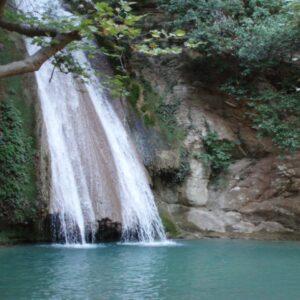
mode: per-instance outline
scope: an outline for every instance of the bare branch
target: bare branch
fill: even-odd
[[[29,37],[42,36],[47,36],[54,37],[58,35],[59,33],[56,29],[52,28],[47,28],[31,26],[27,24],[21,24],[8,22],[0,19],[0,27],[9,31],[11,31],[19,33],[25,35]]]
[[[53,56],[58,52],[65,48],[71,42],[76,40],[80,40],[81,38],[78,32],[70,32],[72,33],[62,34],[58,35],[54,40],[56,42],[49,46],[41,49],[31,56],[23,60],[14,62],[4,65],[0,66],[0,78],[8,77],[27,73],[32,72],[39,70],[43,63]]]

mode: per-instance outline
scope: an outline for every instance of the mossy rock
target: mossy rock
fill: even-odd
[[[167,232],[168,237],[172,238],[176,238],[179,234],[178,230],[170,215],[166,212],[164,211],[160,211],[160,215],[166,234]]]
[[[16,76],[0,80],[0,188],[0,221],[2,225],[0,227],[0,238],[2,242],[13,238],[12,234],[3,233],[3,225],[19,226],[20,224],[26,226],[34,220],[37,220],[37,185],[35,161],[34,157],[36,150],[35,98],[34,89],[29,87],[34,85],[33,79],[29,76]],[[25,50],[22,40],[17,39],[15,35],[6,33],[0,30],[0,42],[3,47],[0,54],[0,65],[23,58]]]

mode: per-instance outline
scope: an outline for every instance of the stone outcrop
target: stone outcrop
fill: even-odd
[[[265,239],[300,239],[300,233],[300,153],[281,158],[268,138],[258,139],[256,133],[247,117],[244,105],[217,90],[214,86],[214,78],[208,83],[204,71],[187,52],[179,58],[171,56],[159,59],[134,56],[130,62],[138,80],[149,83],[154,91],[161,96],[164,102],[170,104],[180,102],[175,116],[178,126],[186,132],[181,145],[188,153],[186,159],[191,169],[182,182],[173,182],[164,175],[174,173],[180,163],[180,158],[175,155],[180,149],[176,146],[159,143],[150,135],[145,139],[145,129],[139,130],[135,127],[130,127],[138,145],[154,145],[155,151],[151,153],[152,160],[143,159],[151,174],[154,192],[161,211],[167,214],[176,226],[180,236],[189,238],[210,237],[252,238]],[[204,153],[203,138],[210,131],[216,131],[221,139],[237,142],[233,162],[227,171],[223,171],[216,177],[212,176],[210,166],[194,155]],[[150,155],[146,147],[140,146],[139,150],[144,158]]]

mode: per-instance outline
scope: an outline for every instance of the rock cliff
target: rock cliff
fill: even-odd
[[[256,131],[252,128],[242,103],[226,95],[216,88],[215,83],[220,79],[209,72],[209,66],[202,63],[191,53],[183,53],[180,57],[168,56],[160,59],[138,55],[132,57],[130,63],[136,79],[141,85],[137,106],[155,101],[154,97],[159,98],[161,102],[154,112],[157,122],[149,125],[145,116],[152,113],[151,109],[140,109],[138,113],[144,117],[144,122],[132,122],[132,117],[129,123],[140,152],[151,175],[155,194],[164,218],[175,226],[177,235],[190,238],[207,237],[255,238],[262,239],[298,239],[300,235],[299,219],[300,203],[300,173],[299,152],[292,156],[281,157],[268,138],[258,138]],[[219,142],[231,142],[234,146],[229,167],[214,175],[213,161],[205,162],[205,137],[211,132],[215,132],[219,138]],[[156,124],[161,123],[161,119],[176,118],[172,122],[172,132],[182,130],[183,136],[174,135],[173,140],[168,140],[162,126]],[[162,117],[159,110],[162,106],[168,108]],[[144,88],[151,91],[150,95]]]

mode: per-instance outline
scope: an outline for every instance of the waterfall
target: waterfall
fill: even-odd
[[[50,83],[49,79],[53,70],[53,65],[47,61],[36,74],[38,90],[49,147],[51,164],[51,194],[50,213],[53,219],[54,229],[58,240],[62,240],[66,243],[84,243],[94,240],[98,221],[105,218],[122,223],[122,240],[127,241],[137,240],[148,242],[166,239],[164,231],[144,169],[138,158],[136,151],[123,125],[106,96],[98,79],[95,75],[84,53],[75,53],[79,61],[87,66],[90,77],[89,83],[84,83],[74,78],[71,74],[65,75],[55,70]],[[30,12],[40,16],[47,9],[55,10],[55,15],[65,15],[70,14],[62,9],[59,0],[41,0],[37,1],[21,0],[18,6],[25,12]],[[29,54],[35,53],[37,47],[31,44],[30,40],[26,40],[26,46]]]

